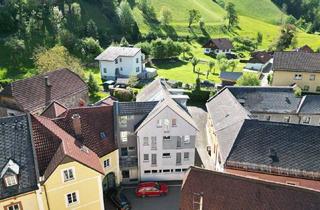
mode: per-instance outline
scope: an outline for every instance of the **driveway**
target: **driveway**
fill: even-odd
[[[188,109],[199,130],[198,136],[196,142],[196,148],[202,163],[203,167],[210,170],[213,170],[213,165],[214,165],[207,151],[207,146],[211,145],[207,138],[207,131],[206,127],[207,119],[207,112],[201,108],[192,106],[189,106]]]
[[[124,193],[130,202],[132,207],[132,210],[179,210],[180,193],[181,187],[180,185],[169,185],[169,192],[166,196],[156,197],[150,197],[140,198],[135,196],[135,187],[122,187]]]

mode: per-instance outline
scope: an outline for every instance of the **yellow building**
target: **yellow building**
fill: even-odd
[[[23,116],[0,118],[0,128],[3,132],[0,137],[0,149],[1,153],[0,158],[0,210],[42,210],[43,206],[38,181],[37,164],[35,158],[30,130],[30,126],[28,116],[24,115]]]
[[[272,86],[290,86],[295,84],[301,88],[305,92],[316,92],[320,93],[320,53],[293,52],[277,52],[274,54],[273,69],[273,73]]]

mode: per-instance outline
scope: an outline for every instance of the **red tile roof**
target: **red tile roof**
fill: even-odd
[[[180,199],[180,210],[194,210],[195,201],[199,201],[202,194],[203,199],[203,210],[232,210],[236,209],[257,210],[299,210],[303,209],[314,210],[319,209],[320,203],[320,192],[298,187],[291,186],[238,176],[224,173],[216,172],[198,168],[191,167],[184,182]]]
[[[87,151],[83,150],[82,144],[70,135],[49,119],[44,117],[40,117],[32,116],[33,132],[35,144],[35,148],[39,164],[40,171],[40,175],[45,177],[47,179],[66,156],[102,174],[105,173],[100,162],[99,158],[96,153],[89,149]]]
[[[63,105],[56,101],[53,102],[48,106],[47,107],[41,114],[41,116],[43,116],[51,119],[52,118],[56,118],[61,115],[68,110],[67,109],[64,105]]]
[[[67,69],[62,69],[25,79],[13,82],[7,86],[0,92],[0,96],[6,96],[13,97],[17,102],[21,110],[30,112],[39,108],[45,107],[49,103],[55,100],[58,100],[66,97],[70,97],[74,94],[84,91],[88,91],[88,88],[86,84],[78,75],[71,71]],[[46,88],[45,77],[49,77],[48,78],[51,87]]]
[[[113,106],[97,106],[87,107],[73,108],[69,109],[60,117],[53,121],[69,134],[76,137],[73,127],[72,120],[72,116],[79,113],[81,122],[81,130],[82,134],[81,137],[84,145],[85,145],[96,153],[100,157],[104,156],[117,149],[114,138],[113,112]]]
[[[107,106],[114,105],[112,104],[116,101],[118,101],[118,99],[112,96],[109,96],[99,101],[94,104],[96,106]]]

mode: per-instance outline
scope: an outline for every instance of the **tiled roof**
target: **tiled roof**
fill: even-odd
[[[20,80],[13,82],[4,88],[3,92],[0,92],[0,96],[7,96],[12,97],[16,100],[19,105],[21,110],[30,112],[38,108],[44,107],[53,101],[57,101],[65,97],[71,97],[73,94],[88,90],[86,83],[75,73],[67,69],[62,69],[54,71],[48,73],[36,76],[26,79]],[[45,81],[45,77],[49,77],[48,78],[51,87],[46,86]]]
[[[320,114],[320,96],[318,95],[305,95],[301,101],[301,105],[299,109],[299,113],[306,114]]]
[[[89,149],[83,149],[83,145],[77,140],[66,132],[51,120],[44,117],[40,117],[32,116],[33,131],[34,139],[37,156],[39,162],[40,174],[46,180],[52,173],[65,157],[69,157],[78,162],[102,174],[105,173],[101,165],[99,158],[96,153]]]
[[[310,53],[314,53],[313,49],[309,46],[307,45],[305,45],[303,46],[294,50],[297,52],[301,52]]]
[[[110,46],[112,47],[109,47],[105,50],[99,55],[95,58],[96,60],[107,61],[113,61],[117,58],[121,56],[122,57],[132,57],[136,55],[141,49],[140,48],[122,47],[116,47]]]
[[[220,74],[220,78],[223,80],[237,81],[242,75],[242,72],[230,72],[222,71]]]
[[[55,123],[65,131],[72,136],[76,138],[72,123],[72,116],[79,113],[81,122],[81,130],[82,134],[81,137],[83,144],[89,148],[94,152],[100,157],[104,156],[117,149],[114,138],[113,113],[113,106],[101,106],[97,107],[94,106],[90,107],[85,107],[68,109],[66,113],[61,117],[53,120]]]
[[[298,187],[285,185],[281,184],[254,179],[223,173],[192,167],[191,168],[186,177],[182,186],[180,201],[180,210],[188,210],[199,209],[196,203],[200,201],[200,195],[203,195],[203,201],[202,210],[233,210],[237,209],[256,210],[315,210],[319,209],[320,203],[320,192]]]
[[[295,176],[303,178],[307,178],[320,180],[320,129],[316,126],[304,125],[252,120],[245,120],[245,121],[235,141],[226,163],[226,167],[236,167],[236,168],[277,174],[287,176]]]
[[[219,38],[217,39],[211,39],[204,45],[203,46],[203,47],[208,48],[218,49],[222,50],[231,49],[233,48],[233,46],[230,40],[226,38]]]
[[[268,52],[261,51],[257,52],[253,52],[251,55],[252,58],[247,62],[250,63],[259,63],[264,64],[268,62],[269,60],[273,58],[273,56],[271,52]]]
[[[109,96],[95,103],[94,106],[107,106],[114,105],[112,104],[116,101],[118,101],[118,99],[112,96]]]
[[[37,185],[38,181],[37,168],[31,134],[30,131],[31,130],[28,118],[25,114],[21,116],[0,118],[0,172],[3,176],[7,173],[12,173],[10,166],[7,171],[5,167],[10,160],[15,166],[18,178],[18,186],[6,187],[4,185],[4,180],[0,179],[0,200],[9,197],[15,196],[24,193],[32,191],[38,189]]]
[[[156,79],[146,86],[139,92],[136,98],[136,101],[159,101],[163,99],[169,94],[168,91],[171,87],[167,84],[165,80],[159,78],[157,79]]]
[[[222,165],[224,163],[232,147],[236,137],[238,134],[243,123],[245,119],[248,119],[251,114],[238,103],[236,99],[231,93],[228,89],[224,89],[206,103],[207,110],[210,117],[212,121],[213,125],[214,132],[217,137],[217,140],[219,144],[222,161]]]
[[[234,96],[248,111],[252,112],[256,112],[283,113],[296,113],[297,109],[298,109],[301,98],[300,97],[296,97],[294,93],[293,88],[289,87],[227,87]]]
[[[158,101],[147,101],[145,102],[121,102],[115,103],[117,107],[118,111],[118,115],[132,115],[147,114],[151,112],[158,103]]]
[[[41,116],[43,116],[49,118],[55,118],[59,116],[64,113],[67,109],[66,107],[58,102],[55,101],[51,103],[41,114]]]
[[[285,71],[304,72],[320,72],[320,53],[316,53],[294,52],[276,52],[274,55],[273,70],[276,71]]]

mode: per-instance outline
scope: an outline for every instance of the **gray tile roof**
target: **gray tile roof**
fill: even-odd
[[[316,126],[304,125],[252,120],[245,120],[245,121],[237,137],[227,160],[226,165],[228,167],[233,167],[256,171],[261,171],[267,173],[274,173],[280,175],[302,177],[300,178],[320,179],[320,129]]]
[[[96,60],[107,61],[114,61],[116,58],[121,57],[132,57],[136,55],[141,49],[139,48],[121,47],[116,47],[112,46],[110,47],[109,47],[99,55],[95,58]]]
[[[203,45],[203,47],[208,48],[224,50],[233,49],[233,47],[232,43],[229,39],[225,38],[219,38],[215,39],[210,39],[207,43]]]
[[[206,105],[209,115],[212,120],[214,131],[217,136],[217,140],[219,144],[221,153],[222,163],[224,163],[231,149],[235,139],[239,132],[244,120],[249,118],[250,114],[247,110],[242,107],[228,89],[224,89],[214,97],[209,100]]]
[[[136,98],[136,101],[159,101],[163,99],[168,95],[170,94],[167,90],[172,88],[167,84],[165,80],[159,78],[157,79],[156,79],[146,86],[139,92]]]
[[[300,110],[299,108],[299,113],[306,114],[320,114],[320,95],[305,95],[302,100]]]
[[[301,97],[296,97],[293,91],[293,88],[289,87],[227,87],[234,96],[248,111],[252,112],[273,113],[296,113],[299,106],[300,100],[301,102]]]
[[[118,102],[114,103],[117,108],[116,108],[118,111],[118,115],[134,115],[145,114],[149,114],[154,108],[158,103],[158,101],[147,101],[145,102]]]
[[[37,168],[34,153],[29,121],[26,115],[21,116],[0,118],[0,173],[4,168],[10,159],[19,166],[18,179],[18,185],[9,187],[5,187],[2,179],[0,186],[0,200],[9,197],[15,196],[24,193],[32,191],[38,189],[37,184],[38,175],[37,174]],[[6,173],[12,173],[9,168]]]
[[[228,72],[224,71],[220,73],[220,78],[223,80],[227,80],[236,81],[241,77],[243,73],[241,72]]]
[[[276,52],[274,55],[273,70],[276,71],[292,71],[297,72],[295,71],[308,72],[320,72],[320,53],[316,53],[294,52]]]

